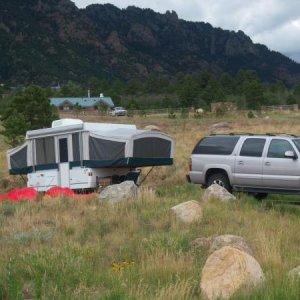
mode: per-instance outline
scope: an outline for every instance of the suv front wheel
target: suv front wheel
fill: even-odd
[[[228,178],[225,174],[221,173],[217,173],[210,175],[207,180],[207,185],[208,187],[213,184],[218,184],[223,187],[228,191],[230,192],[231,190],[230,182],[229,182]]]
[[[248,193],[258,200],[262,200],[266,198],[268,195],[268,193],[252,192]]]

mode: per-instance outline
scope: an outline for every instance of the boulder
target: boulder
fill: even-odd
[[[162,131],[161,130],[158,126],[154,125],[148,125],[144,127],[144,130],[158,131]]]
[[[300,280],[300,265],[298,266],[297,267],[293,269],[288,272],[288,277],[293,280]]]
[[[212,253],[207,260],[202,271],[200,286],[203,296],[207,299],[229,299],[236,291],[242,287],[251,288],[258,286],[264,281],[264,274],[259,264],[252,256],[245,252],[238,249],[226,246]]]
[[[230,247],[238,249],[247,253],[251,255],[253,255],[252,251],[249,247],[246,242],[242,237],[234,235],[227,234],[225,235],[215,236],[211,239],[212,241],[209,251],[210,254],[224,247],[225,246],[230,246]]]
[[[186,223],[190,223],[201,220],[203,213],[202,214],[202,209],[198,202],[194,200],[192,200],[177,205],[171,208],[171,212],[179,219],[183,222]]]
[[[218,199],[223,202],[231,201],[232,200],[236,200],[236,197],[230,193],[224,188],[221,186],[217,184],[212,184],[212,185],[208,187],[205,191],[203,196],[202,199],[204,202],[208,202],[211,199]]]
[[[138,188],[133,181],[125,181],[120,184],[116,184],[108,186],[101,191],[99,195],[100,202],[101,201],[107,201],[111,203],[117,203],[125,200],[129,200],[131,199],[135,200],[137,197],[137,192]]]

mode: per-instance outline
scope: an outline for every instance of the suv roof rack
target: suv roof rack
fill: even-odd
[[[211,136],[226,135],[256,135],[256,134],[245,132],[233,132],[229,133],[219,133],[217,134],[213,133],[209,135]]]
[[[231,136],[235,135],[239,135],[260,136],[284,136],[295,137],[299,137],[298,135],[286,133],[258,133],[240,132],[233,132],[229,133],[224,133],[214,134],[210,134],[210,136],[227,135],[231,135]]]
[[[285,136],[298,137],[297,135],[288,133],[266,133],[266,135],[273,136],[280,136],[278,135],[282,136]]]

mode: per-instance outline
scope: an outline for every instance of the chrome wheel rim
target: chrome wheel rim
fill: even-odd
[[[219,179],[215,179],[213,182],[213,184],[217,184],[223,187],[224,187],[224,185],[223,181]]]

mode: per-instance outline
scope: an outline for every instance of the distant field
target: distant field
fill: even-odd
[[[189,226],[174,221],[169,214],[169,209],[176,204],[190,200],[201,201],[202,191],[199,186],[188,184],[185,179],[190,154],[196,142],[203,136],[210,133],[210,126],[217,122],[228,122],[230,128],[220,132],[286,132],[300,135],[300,115],[286,115],[270,114],[268,119],[263,118],[249,119],[242,115],[231,115],[220,118],[208,116],[198,119],[192,117],[188,119],[178,116],[174,119],[170,119],[165,116],[104,117],[96,116],[85,117],[84,121],[100,122],[129,123],[135,124],[140,128],[150,124],[156,125],[175,138],[175,165],[168,167],[156,167],[140,189],[138,200],[114,206],[101,203],[95,198],[89,199],[77,199],[67,198],[47,199],[40,197],[38,201],[18,203],[0,202],[0,245],[1,249],[0,264],[0,299],[165,299],[202,299],[199,287],[199,282],[202,268],[208,256],[207,250],[193,250],[189,244],[193,239],[218,234],[234,234],[243,236],[253,250],[254,256],[261,265],[266,276],[266,284],[260,289],[252,293],[238,292],[233,299],[299,299],[300,291],[300,283],[287,281],[286,272],[300,264],[299,248],[300,242],[300,206],[285,204],[277,204],[277,200],[298,201],[298,196],[269,196],[266,201],[260,202],[244,194],[237,194],[238,200],[231,203],[212,202],[204,206],[204,217],[202,221]],[[1,191],[20,185],[22,181],[8,176],[6,168],[5,155],[6,146],[1,139],[0,148],[0,161]]]

